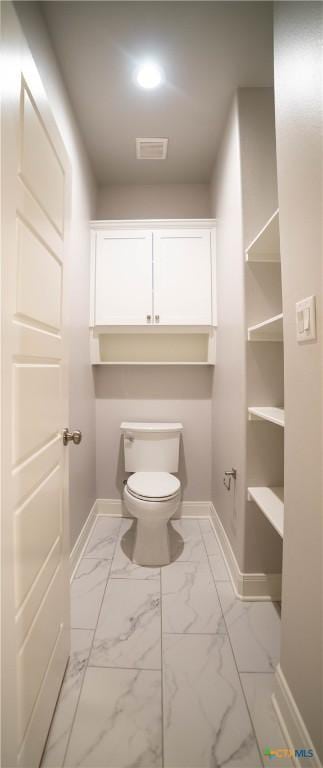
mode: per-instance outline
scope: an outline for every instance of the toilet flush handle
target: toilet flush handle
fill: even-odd
[[[134,436],[130,433],[126,433],[125,435],[125,439],[129,441],[129,442],[133,442],[134,440]]]

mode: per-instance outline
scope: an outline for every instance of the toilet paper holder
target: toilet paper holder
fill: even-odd
[[[227,490],[230,491],[231,485],[231,481],[232,479],[236,480],[237,475],[237,471],[234,467],[229,471],[225,471],[224,473],[224,477],[223,482]]]

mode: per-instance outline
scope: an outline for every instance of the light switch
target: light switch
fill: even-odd
[[[304,329],[304,314],[303,310],[299,310],[298,312],[297,310],[297,325],[298,333],[301,334],[303,333]]]
[[[303,311],[304,323],[304,331],[306,332],[310,330],[310,310],[307,306]]]
[[[314,295],[296,303],[296,337],[298,342],[304,342],[316,339],[316,300]]]

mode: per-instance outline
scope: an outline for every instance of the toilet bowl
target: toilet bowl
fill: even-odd
[[[133,560],[139,565],[156,567],[168,564],[170,560],[170,548],[168,522],[178,509],[181,498],[181,485],[179,480],[172,472],[177,472],[180,434],[183,428],[181,423],[141,423],[123,422],[120,427],[124,437],[125,470],[132,473],[125,484],[123,498],[127,511],[137,519]]]

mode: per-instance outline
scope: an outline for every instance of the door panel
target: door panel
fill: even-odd
[[[147,316],[152,316],[152,233],[148,231],[125,231],[98,232],[97,236],[96,255],[95,325],[116,324],[114,325],[147,324]]]
[[[184,230],[154,231],[154,313],[159,319],[159,324],[182,325],[212,325],[212,282],[210,232],[203,230],[195,230],[191,232]]]
[[[16,604],[18,609],[29,591],[36,577],[40,575],[41,569],[51,549],[61,534],[61,500],[60,477],[60,468],[58,464],[54,469],[16,513],[15,520],[15,533],[17,560],[16,593]]]
[[[55,437],[60,416],[60,405],[59,398],[60,388],[61,368],[59,363],[55,364],[39,363],[35,361],[34,363],[16,363],[13,367],[13,459],[14,465],[30,457],[32,453],[38,450]]]
[[[24,222],[18,222],[18,258],[16,314],[35,321],[55,331],[59,330],[61,322],[61,299],[62,265],[60,261]],[[42,286],[46,286],[48,282],[52,286],[50,291],[42,290]]]
[[[41,114],[41,101],[34,100],[22,73],[21,87],[21,163],[20,174],[25,184],[30,190],[42,209],[57,229],[59,233],[63,234],[64,218],[65,190],[64,168],[59,158],[59,152],[55,146],[50,130],[46,125]]]
[[[3,545],[3,572],[2,595],[4,624],[2,670],[4,713],[2,765],[38,767],[69,653],[69,583],[67,503],[68,453],[62,442],[62,430],[68,423],[66,337],[64,321],[64,259],[66,251],[65,227],[70,187],[68,158],[36,69],[11,4],[7,2],[2,12],[3,58],[9,60],[10,78],[4,90],[2,106],[2,149],[5,196],[2,215],[3,295],[2,371],[3,407],[2,415]]]
[[[18,667],[17,671],[19,696],[18,701],[18,735],[19,741],[23,741],[25,730],[28,724],[44,677],[52,655],[63,628],[61,624],[61,611],[60,607],[63,584],[61,567],[59,566],[41,603],[23,644],[19,650],[18,657]]]

